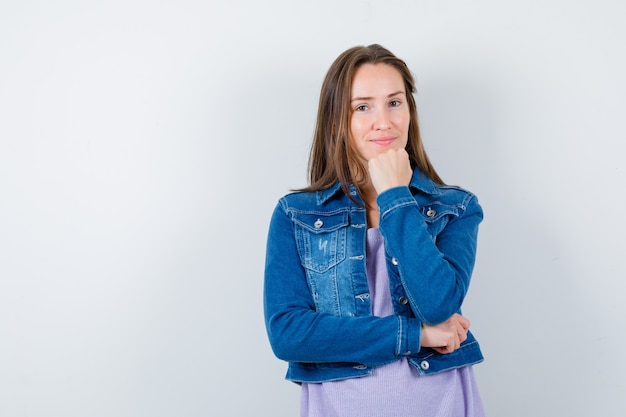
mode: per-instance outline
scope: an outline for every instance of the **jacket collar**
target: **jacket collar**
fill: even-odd
[[[438,185],[419,170],[419,168],[415,168],[412,175],[409,185],[409,187],[423,192],[430,195],[435,195],[440,193]],[[317,191],[317,204],[323,204],[337,193],[341,191],[341,186],[339,182],[337,182],[328,189]],[[358,197],[356,187],[350,183],[349,189],[351,194]]]
[[[439,185],[433,181],[417,167],[413,172],[409,187],[419,190],[427,194],[431,195],[435,195],[440,194]]]

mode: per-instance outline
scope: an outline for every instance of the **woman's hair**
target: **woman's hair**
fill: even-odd
[[[357,69],[364,64],[385,64],[393,66],[401,75],[403,79],[410,111],[410,120],[406,150],[409,156],[412,169],[418,168],[434,182],[444,184],[427,157],[420,135],[415,99],[413,95],[416,91],[413,77],[404,61],[398,58],[385,48],[377,44],[366,46],[359,46],[351,48],[342,53],[333,63],[327,73],[321,89],[316,125],[310,153],[308,171],[310,185],[301,191],[316,191],[326,189],[339,181],[344,192],[349,196],[348,187],[351,182],[360,191],[368,177],[367,167],[361,162],[356,152],[350,144],[351,90],[352,82]]]

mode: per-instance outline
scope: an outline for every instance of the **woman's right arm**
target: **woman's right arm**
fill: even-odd
[[[270,224],[267,245],[264,284],[264,308],[266,328],[271,346],[276,356],[283,360],[297,362],[351,362],[374,366],[393,361],[407,354],[419,352],[421,344],[421,323],[418,319],[399,316],[378,317],[374,316],[352,317],[340,317],[330,314],[317,312],[307,283],[305,271],[301,264],[296,245],[293,223],[279,202],[274,212]]]

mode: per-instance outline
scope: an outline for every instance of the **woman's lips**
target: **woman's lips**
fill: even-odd
[[[394,140],[394,138],[384,137],[386,138],[381,138],[373,139],[370,141],[379,145],[384,146],[391,144]]]

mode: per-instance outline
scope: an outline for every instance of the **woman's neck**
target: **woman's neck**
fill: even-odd
[[[368,227],[378,227],[379,221],[379,212],[376,200],[378,194],[371,183],[370,183],[365,186],[361,187],[361,197],[366,206],[366,213],[367,217]]]

